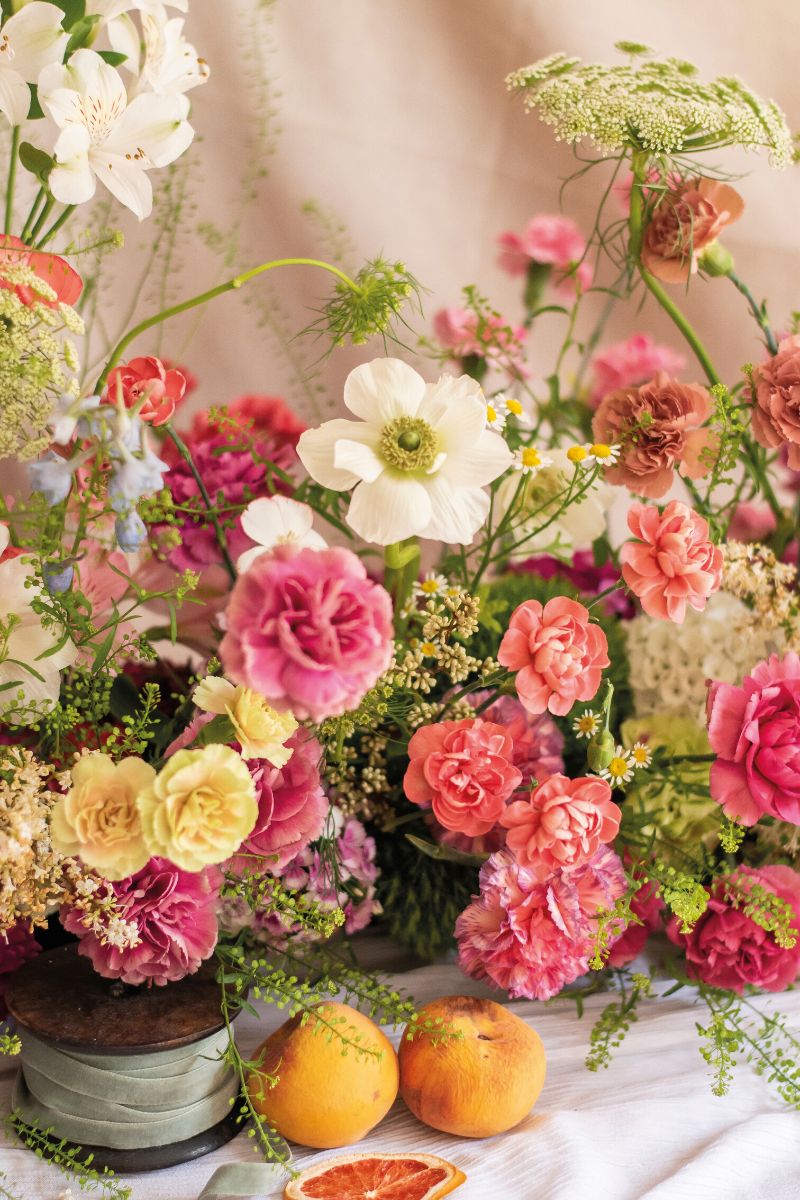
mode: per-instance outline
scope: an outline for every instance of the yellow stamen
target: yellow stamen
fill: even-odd
[[[523,414],[523,409],[521,403],[515,399],[511,398],[512,399],[507,399],[506,404],[509,411],[516,416]]]
[[[591,446],[591,454],[598,459],[603,459],[611,456],[611,448],[606,444],[598,443]]]
[[[524,467],[537,467],[541,465],[541,457],[537,448],[534,447],[522,448],[521,456],[521,460]]]

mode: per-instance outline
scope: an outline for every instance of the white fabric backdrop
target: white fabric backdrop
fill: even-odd
[[[699,1054],[694,1022],[707,1014],[680,993],[668,999],[648,1002],[608,1070],[592,1075],[583,1064],[591,1025],[609,997],[590,997],[580,1022],[570,1001],[553,1004],[515,1003],[509,1006],[539,1031],[549,1060],[545,1088],[532,1114],[507,1136],[470,1142],[440,1134],[418,1123],[399,1100],[387,1118],[356,1150],[419,1151],[438,1154],[458,1164],[469,1178],[453,1200],[776,1200],[796,1200],[800,1190],[800,1116],[773,1099],[764,1081],[743,1066],[728,1097],[716,1098],[710,1093],[707,1069]],[[221,1151],[194,1163],[149,1176],[130,1176],[134,1200],[195,1200],[217,1164],[253,1160],[252,1144],[242,1135]],[[64,1186],[54,1169],[43,1165],[26,1150],[0,1145],[0,1166],[23,1200],[56,1200]],[[482,994],[480,986],[462,977],[454,965],[422,968],[393,978],[394,985],[407,988],[419,1003],[450,993]],[[260,1023],[244,1014],[238,1023],[238,1039],[248,1053],[282,1020],[273,1009]],[[779,997],[779,1005],[796,1029],[800,1018],[800,992]],[[0,1059],[0,1110],[6,1111],[13,1066]],[[308,1163],[337,1153],[297,1151],[297,1162]]]

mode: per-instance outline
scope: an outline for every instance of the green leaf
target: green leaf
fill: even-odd
[[[116,631],[116,625],[112,625],[107,635],[97,650],[92,667],[93,672],[97,672],[104,664],[112,647]]]
[[[55,165],[55,160],[43,151],[38,149],[29,143],[23,141],[19,148],[19,156],[23,167],[31,173],[45,186],[51,171]]]
[[[471,866],[482,865],[490,855],[487,854],[475,854],[464,852],[448,846],[430,842],[411,834],[406,834],[406,839],[419,851],[436,860],[453,862]]]
[[[121,719],[126,716],[132,716],[137,710],[139,706],[139,693],[132,679],[123,673],[115,677],[110,691],[109,704],[111,714],[117,719]]]
[[[65,15],[62,24],[63,28],[68,31],[72,29],[77,23],[85,17],[86,0],[51,0],[51,2],[61,9]]]
[[[44,113],[41,107],[38,96],[38,89],[36,84],[28,84],[31,95],[31,101],[28,115],[29,119],[40,119],[44,118]]]
[[[71,30],[71,34],[65,52],[65,61],[79,49],[88,47],[93,39],[96,26],[101,19],[99,14],[94,14],[89,16],[85,16],[75,23]]]
[[[120,52],[108,50],[101,50],[97,53],[108,64],[115,67],[120,65],[127,61],[128,57],[126,54]]]

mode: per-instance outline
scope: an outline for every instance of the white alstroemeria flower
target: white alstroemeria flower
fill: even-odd
[[[36,83],[43,68],[53,64],[61,63],[69,36],[62,28],[63,10],[52,4],[34,0],[6,21],[0,29],[0,109],[12,126],[19,125],[27,118],[31,102],[30,83]]]
[[[89,0],[87,7],[87,15],[100,15],[104,22],[109,22],[126,13],[135,10],[155,16],[163,12],[165,8],[172,8],[184,12],[188,12],[188,0]]]
[[[156,16],[143,12],[141,18],[145,49],[145,55],[140,81],[158,94],[170,95],[183,93],[207,81],[210,73],[209,65],[183,36],[184,19],[180,18],[168,19],[165,13]]]
[[[138,95],[129,104],[121,75],[92,50],[80,49],[62,66],[55,64],[44,69],[39,78],[39,98],[43,109],[61,131],[53,147],[56,164],[49,176],[49,186],[55,198],[69,205],[87,202],[95,193],[97,179],[141,220],[148,216],[152,207],[152,186],[146,172],[173,162],[188,148],[195,133],[186,120],[190,104],[184,95],[162,96],[150,93]]]
[[[258,544],[240,554],[237,563],[237,571],[241,574],[247,571],[254,561],[277,545],[289,543],[299,548],[325,549],[327,545],[324,539],[312,529],[314,512],[309,506],[281,496],[259,498],[249,503],[241,516],[241,526],[246,535]]]
[[[344,404],[360,421],[335,419],[302,434],[296,450],[310,475],[325,487],[340,491],[354,489],[347,517],[348,524],[366,541],[386,545],[414,536],[468,545],[488,514],[489,495],[482,489],[508,469],[513,456],[502,438],[486,428],[486,403],[479,385],[469,377],[444,376],[429,385],[414,369],[398,359],[381,358],[355,368],[346,379]]]

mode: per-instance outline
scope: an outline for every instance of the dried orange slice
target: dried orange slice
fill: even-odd
[[[450,1162],[436,1156],[426,1154],[375,1153],[347,1155],[326,1160],[308,1169],[286,1186],[283,1200],[440,1200],[465,1182],[466,1176]]]

